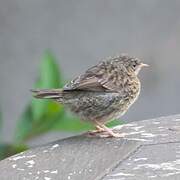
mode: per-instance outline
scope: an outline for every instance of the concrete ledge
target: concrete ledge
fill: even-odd
[[[122,139],[114,138],[89,138],[82,136],[84,135],[68,138],[63,140],[57,141],[45,146],[29,150],[6,159],[0,162],[0,180],[37,180],[35,179],[43,180],[81,180],[97,180],[101,179],[108,180],[117,179],[121,180],[160,179],[180,179],[180,115],[165,117],[132,123],[121,126],[117,126],[114,130],[126,133],[126,137]]]

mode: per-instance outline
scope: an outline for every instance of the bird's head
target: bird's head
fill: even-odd
[[[119,59],[121,63],[129,73],[133,73],[133,72],[137,75],[141,69],[143,67],[147,67],[150,65],[141,62],[141,60],[137,58],[128,56],[129,55],[122,55],[118,57],[120,58]]]

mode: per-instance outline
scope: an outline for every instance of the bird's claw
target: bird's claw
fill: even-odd
[[[105,131],[90,131],[86,133],[86,136],[90,137],[94,137],[109,138],[116,137],[117,138],[121,138],[125,137],[125,134],[123,133],[119,134],[121,133],[117,133],[111,132],[112,133]]]

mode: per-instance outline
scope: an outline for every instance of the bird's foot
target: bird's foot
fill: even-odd
[[[87,132],[88,134],[93,135],[106,131],[104,129],[97,125],[96,128],[96,130],[92,130]]]
[[[90,131],[85,134],[89,137],[99,137],[106,138],[111,137],[122,138],[126,135],[123,133],[121,133],[121,134],[113,132],[113,130],[105,126],[105,125],[95,121],[96,125],[95,124],[96,130]]]
[[[95,130],[92,130],[87,132],[86,135],[88,136],[95,137],[99,136],[99,134],[104,132],[104,129],[99,129]]]
[[[100,127],[103,128],[106,134],[105,133],[106,137],[111,137],[122,138],[126,135],[123,133],[119,134],[121,133],[117,133],[113,132],[113,130],[109,128],[102,124],[101,125]]]
[[[104,131],[93,130],[95,131],[90,131],[86,133],[86,136],[90,137],[94,137],[107,138],[116,137],[117,138],[121,138],[125,137],[125,134],[123,133],[114,133],[112,130],[111,132],[109,131],[102,130]]]
[[[125,136],[125,134],[123,133],[115,133],[112,131],[111,133],[106,131],[106,132],[99,134],[100,137],[104,137],[109,138],[113,137],[118,138],[124,138]]]

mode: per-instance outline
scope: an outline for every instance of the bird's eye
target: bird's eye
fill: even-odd
[[[134,69],[136,66],[136,64],[133,64]]]

